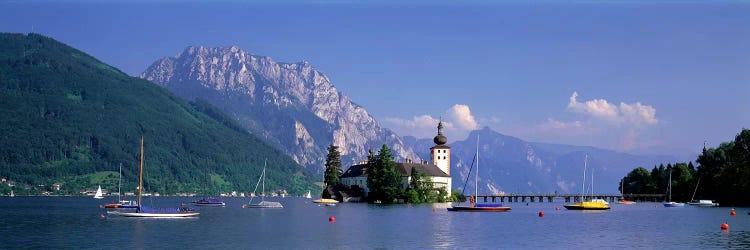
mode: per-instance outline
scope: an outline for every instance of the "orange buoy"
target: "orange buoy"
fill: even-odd
[[[544,217],[544,212],[541,212],[541,210],[538,214],[539,217]]]
[[[722,225],[721,223],[721,229],[724,230],[729,230],[729,225],[727,223],[723,223]]]
[[[335,222],[335,218],[336,217],[333,216],[329,217],[329,222]]]

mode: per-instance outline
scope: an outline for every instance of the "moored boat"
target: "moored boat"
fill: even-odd
[[[224,206],[226,205],[225,202],[215,198],[205,198],[197,201],[193,201],[192,203],[197,206]]]
[[[330,204],[335,204],[340,202],[334,199],[317,199],[312,201],[313,203]]]
[[[685,203],[675,202],[667,202],[663,203],[663,206],[666,207],[684,207],[685,205]]]
[[[108,213],[126,217],[141,217],[164,218],[170,218],[193,217],[199,215],[199,213],[189,208],[153,208],[140,206],[133,212],[113,211]]]
[[[719,203],[717,203],[711,200],[700,200],[696,201],[693,201],[686,204],[690,205],[704,207],[714,207],[719,206]]]
[[[565,208],[569,210],[606,210],[610,209],[608,202],[602,199],[597,199],[583,200],[583,195],[581,198],[583,201],[577,203],[569,204],[564,205]],[[585,178],[587,163],[588,156],[586,155],[584,162],[583,184],[582,185],[583,193],[585,193]],[[592,173],[592,187],[593,185],[593,171]],[[592,195],[593,193],[593,186],[592,188]]]
[[[626,199],[621,199],[617,201],[617,204],[633,204],[637,203],[635,201],[631,201]]]
[[[279,202],[266,201],[264,200],[265,196],[265,185],[266,167],[266,163],[264,160],[264,167],[255,188],[253,192],[254,193],[257,191],[258,185],[262,180],[262,189],[261,202],[257,203],[252,203],[252,201],[253,197],[251,197],[250,201],[247,205],[243,205],[243,207],[252,208],[283,208],[283,205]]]
[[[105,208],[114,209],[134,209],[139,207],[135,201],[124,200],[121,200],[116,203],[110,203],[105,205]]]
[[[475,176],[475,196],[469,197],[469,206],[453,205],[447,209],[448,211],[461,212],[507,212],[513,209],[510,207],[504,206],[501,204],[488,203],[480,204],[476,203],[476,198],[478,195],[478,186],[479,155],[478,157],[479,149],[479,139],[477,136],[477,148],[475,156],[476,167]],[[442,135],[442,123],[439,123],[438,130],[438,136]],[[472,166],[474,165],[472,162]]]
[[[474,212],[479,212],[483,211],[488,212],[504,212],[512,210],[512,208],[505,206],[501,204],[475,204],[472,206],[453,206],[449,208],[447,208],[449,212],[450,211],[454,211],[461,212],[459,211]]]
[[[134,201],[126,200],[122,200],[121,190],[122,176],[122,164],[120,164],[119,172],[118,195],[118,202],[116,203],[109,203],[105,205],[105,208],[112,209],[133,209],[138,207],[138,204]]]
[[[139,181],[138,192],[138,202],[135,211],[129,211],[119,210],[109,211],[108,214],[118,215],[125,217],[140,217],[163,218],[195,217],[199,215],[199,213],[189,208],[153,208],[142,206],[142,202],[143,178],[143,171],[144,151],[143,147],[144,141],[143,135],[141,138],[140,152],[141,150],[140,161]]]
[[[666,207],[684,207],[685,205],[685,203],[671,201],[671,186],[672,182],[671,177],[671,170],[670,168],[668,187],[668,198],[667,202],[663,203],[663,206]]]
[[[565,208],[571,210],[606,210],[611,208],[606,204],[605,204],[600,201],[585,201],[577,203],[564,205]]]

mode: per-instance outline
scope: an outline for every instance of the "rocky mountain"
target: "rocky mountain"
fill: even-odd
[[[452,147],[451,175],[453,176],[453,189],[459,189],[463,187],[477,149],[477,136],[479,141],[479,193],[580,193],[582,189],[584,166],[584,159],[588,157],[586,175],[586,189],[590,191],[593,176],[594,193],[618,193],[619,180],[635,167],[642,166],[648,169],[661,163],[674,162],[675,158],[667,156],[639,156],[591,147],[528,142],[517,138],[498,133],[488,128],[474,131],[463,141],[450,141],[450,134],[448,145]],[[429,159],[429,149],[433,144],[431,139],[418,139],[405,136],[404,141],[418,152],[423,159]],[[474,191],[473,173],[465,189]]]
[[[397,159],[413,158],[417,155],[393,132],[380,126],[376,120],[363,108],[353,103],[349,98],[334,87],[329,78],[305,61],[296,63],[279,63],[269,57],[253,55],[235,46],[227,47],[189,47],[174,57],[165,57],[152,64],[140,77],[151,81],[189,100],[202,99],[216,106],[237,120],[245,128],[291,155],[295,161],[319,173],[323,171],[327,145],[333,144],[340,147],[343,165],[365,159],[369,149],[377,149],[384,143],[390,146]]]

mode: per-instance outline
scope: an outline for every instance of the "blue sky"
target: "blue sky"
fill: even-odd
[[[449,125],[447,132],[450,140],[463,139],[469,130],[488,126],[501,133],[533,141],[594,146],[632,153],[669,154],[687,158],[698,153],[705,139],[710,147],[731,139],[743,128],[750,125],[750,2],[630,2],[546,1],[529,5],[523,2],[425,3],[331,3],[287,1],[282,3],[225,1],[216,3],[193,2],[181,5],[170,1],[155,3],[72,1],[60,3],[48,1],[0,1],[0,32],[35,32],[50,36],[90,54],[133,75],[137,75],[158,58],[175,55],[189,45],[218,46],[236,45],[254,54],[269,56],[280,62],[308,61],[328,76],[336,87],[364,107],[385,126],[400,134],[427,137],[435,134],[435,119],[443,118]]]

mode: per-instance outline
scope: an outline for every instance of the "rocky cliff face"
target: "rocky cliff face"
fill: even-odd
[[[155,62],[139,77],[152,81],[189,100],[197,98],[206,100],[235,118],[249,130],[290,154],[297,162],[319,173],[324,167],[326,148],[331,143],[340,147],[343,165],[365,159],[369,148],[376,150],[384,143],[391,147],[397,159],[416,158],[414,152],[402,142],[398,136],[389,130],[382,128],[374,118],[369,115],[365,109],[355,104],[332,85],[328,77],[311,66],[308,62],[290,63],[278,63],[269,57],[253,55],[237,47],[189,47],[174,57],[166,57]]]

